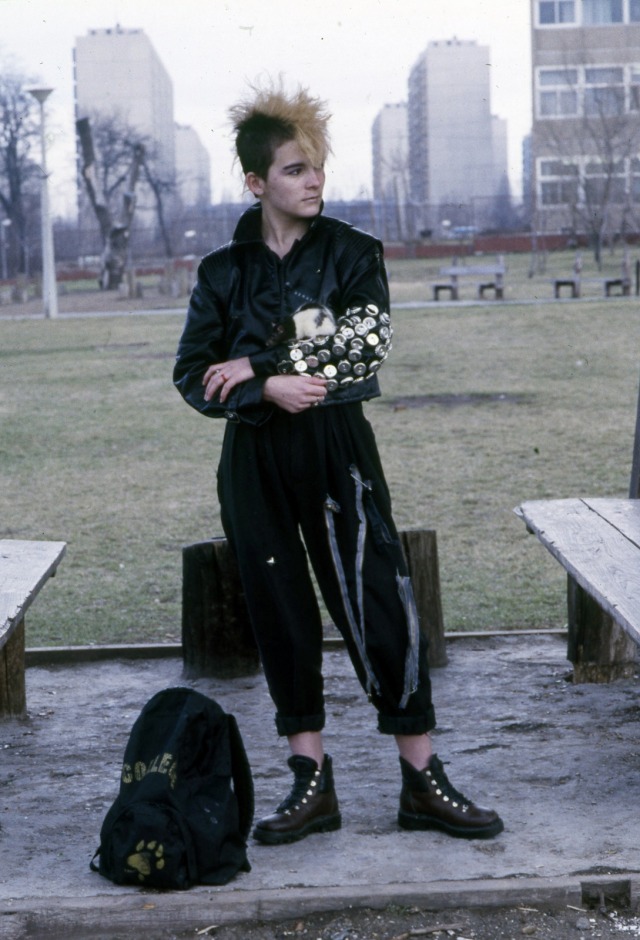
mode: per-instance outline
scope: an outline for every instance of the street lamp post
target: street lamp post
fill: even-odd
[[[40,108],[41,164],[41,206],[42,276],[43,280],[42,285],[44,316],[53,319],[58,316],[58,306],[52,226],[49,203],[48,176],[46,158],[45,116],[44,103],[53,90],[49,88],[34,88],[29,90],[30,94],[38,101]]]

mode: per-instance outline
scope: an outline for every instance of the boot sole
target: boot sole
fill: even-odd
[[[453,837],[468,839],[491,839],[503,831],[504,827],[503,821],[499,818],[493,823],[487,826],[474,828],[466,827],[457,827],[432,817],[424,815],[416,815],[402,811],[398,812],[398,825],[405,830],[419,831],[436,830],[442,831]]]
[[[310,821],[307,825],[296,831],[282,832],[278,832],[267,829],[255,828],[252,835],[254,839],[264,844],[274,845],[291,843],[302,840],[309,835],[316,833],[321,833],[339,830],[341,827],[341,814],[328,817],[321,817],[315,820]]]

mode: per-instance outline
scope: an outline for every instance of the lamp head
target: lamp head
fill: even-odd
[[[41,104],[46,100],[53,90],[52,88],[30,88],[26,90]]]

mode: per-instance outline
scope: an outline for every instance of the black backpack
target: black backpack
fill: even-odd
[[[217,702],[189,688],[169,688],[150,698],[134,724],[125,750],[119,794],[102,821],[99,846],[90,867],[118,885],[184,890],[195,884],[222,885],[232,879],[238,871],[251,871],[245,848],[254,813],[253,783],[245,750],[235,718],[223,710]]]

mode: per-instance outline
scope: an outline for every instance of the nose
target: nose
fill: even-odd
[[[324,175],[324,170],[321,168],[311,167],[308,178],[308,186],[311,188],[319,188],[323,185]]]

